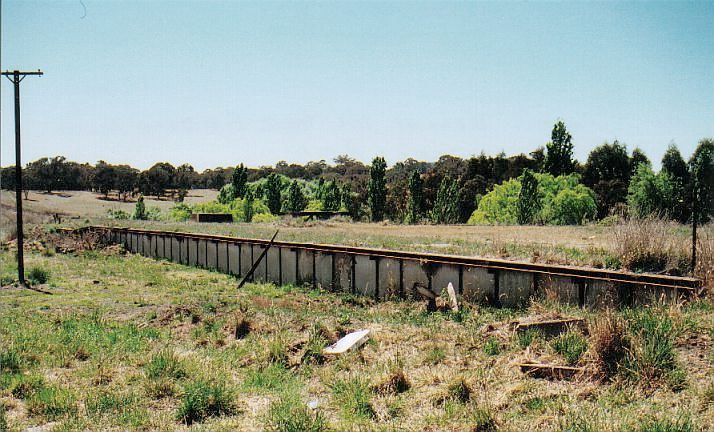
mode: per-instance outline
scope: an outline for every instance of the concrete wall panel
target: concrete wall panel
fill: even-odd
[[[418,284],[425,287],[429,287],[429,276],[423,265],[419,261],[411,260],[404,260],[403,265],[403,273],[404,293],[407,298],[418,298],[415,292],[415,285]]]
[[[401,284],[400,263],[400,259],[384,258],[379,258],[379,298],[382,299],[399,298],[401,295]]]
[[[297,252],[286,247],[281,249],[280,256],[281,260],[282,272],[282,284],[297,284],[296,263],[297,256]]]
[[[255,269],[253,276],[253,280],[256,282],[267,282],[267,263],[264,257],[260,262]],[[264,246],[255,244],[257,245],[253,245],[253,264],[258,261],[264,249]]]
[[[533,275],[528,273],[509,271],[499,271],[499,299],[502,306],[509,307],[513,307],[526,304],[534,293],[533,286]]]
[[[211,240],[213,241],[207,241],[207,268],[212,269],[217,269],[218,261],[218,251],[219,249],[217,241]]]
[[[141,244],[141,254],[146,257],[151,257],[152,255],[152,241],[151,236],[147,235],[142,235]]]
[[[224,242],[218,242],[218,253],[217,266],[217,270],[223,273],[228,273],[228,243]]]
[[[194,266],[198,266],[198,253],[199,245],[198,247],[199,242],[195,240],[191,239],[185,239],[187,246],[187,251],[188,265]]]
[[[579,305],[580,297],[580,288],[577,282],[570,277],[555,276],[549,275],[538,275],[539,281],[538,283],[539,293],[542,292],[545,298],[560,301],[567,304],[575,305]]]
[[[207,264],[207,254],[206,256],[207,248],[207,241],[202,239],[198,240],[197,253],[197,266],[199,267],[206,268]]]
[[[465,266],[463,270],[463,285],[462,294],[464,299],[471,302],[488,303],[492,302],[494,298],[495,280],[495,275],[484,268]]]
[[[376,261],[365,255],[355,255],[355,294],[374,297],[377,293],[376,266]]]
[[[448,283],[452,283],[454,288],[458,293],[460,289],[459,284],[459,266],[443,264],[436,268],[432,278],[432,291],[438,295],[440,295],[442,291],[446,289]]]
[[[315,274],[316,286],[321,289],[332,291],[333,289],[333,255],[328,253],[317,253],[315,256]]]
[[[335,285],[335,290],[347,293],[351,292],[352,272],[352,257],[347,254],[338,254],[340,253],[334,255],[335,263],[334,269],[335,269],[334,281]]]
[[[243,243],[240,247],[240,274],[243,276],[247,274],[250,269],[252,265],[252,244]]]
[[[239,263],[240,259],[240,248],[238,244],[232,243],[228,243],[228,254],[229,274],[238,275],[243,274],[240,271]]]
[[[281,268],[280,255],[280,249],[277,247],[271,247],[268,251],[265,258],[267,266],[267,280],[277,285],[281,284],[281,276],[280,272]]]
[[[312,251],[302,250],[298,250],[298,283],[300,284],[313,285],[313,257],[314,253]]]

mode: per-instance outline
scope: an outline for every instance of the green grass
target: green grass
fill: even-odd
[[[163,350],[155,354],[154,354],[146,365],[145,370],[148,378],[153,379],[167,378],[170,379],[179,379],[184,378],[187,374],[186,369],[183,363],[172,350]]]
[[[578,332],[573,331],[569,331],[563,334],[562,334],[552,341],[551,340],[551,345],[555,352],[563,356],[566,361],[569,365],[574,365],[578,363],[583,354],[587,351],[588,345],[587,341],[584,336]]]
[[[176,414],[176,418],[182,422],[188,425],[202,421],[212,417],[231,415],[237,412],[237,409],[234,392],[222,382],[214,382],[200,379],[189,383],[184,387],[180,405]]]
[[[293,397],[287,397],[271,403],[268,410],[266,421],[268,430],[276,432],[320,432],[328,430],[327,422],[319,411],[313,411],[304,404],[299,398]]]
[[[339,379],[331,386],[333,395],[338,404],[345,412],[358,418],[369,419],[375,417],[375,412],[371,402],[371,394],[368,383],[364,379],[357,377],[351,377],[353,378]]]
[[[655,385],[660,382],[667,382],[675,388],[682,388],[686,375],[680,368],[675,350],[675,340],[676,332],[673,320],[662,308],[642,308],[628,312],[628,330],[630,338],[630,349],[625,358],[624,367],[625,375],[634,381],[646,385]]]
[[[50,278],[50,274],[49,271],[41,267],[31,267],[27,275],[27,278],[31,284],[35,285],[40,284],[44,284],[48,282]]]
[[[31,395],[27,401],[27,409],[30,414],[34,416],[38,416],[50,421],[57,420],[63,417],[75,414],[77,411],[77,400],[75,395],[69,390],[55,386],[43,387]]]
[[[467,314],[427,313],[420,302],[402,301],[376,302],[372,299],[302,287],[250,283],[236,291],[236,279],[218,273],[130,255],[116,255],[100,250],[89,253],[45,255],[28,251],[26,265],[44,268],[52,275],[53,297],[17,289],[0,289],[0,399],[5,405],[5,418],[15,430],[50,426],[57,431],[100,430],[184,430],[190,420],[192,430],[400,430],[494,430],[561,430],[576,423],[567,421],[574,412],[588,413],[588,424],[598,430],[638,430],[638,419],[676,419],[679,412],[698,413],[690,422],[699,431],[700,419],[714,415],[713,393],[700,368],[712,355],[701,341],[713,333],[714,309],[707,297],[681,309],[641,308],[612,312],[626,323],[628,346],[639,346],[641,333],[659,327],[652,339],[670,341],[676,367],[654,379],[656,397],[626,370],[624,361],[611,382],[566,382],[554,383],[525,376],[514,366],[522,358],[525,345],[533,357],[553,355],[553,347],[538,335],[526,335],[522,341],[482,333],[483,327],[491,324],[498,328],[540,314],[560,313],[592,320],[600,312],[543,303],[508,310],[465,303]],[[343,355],[322,357],[321,348],[340,334],[363,328],[372,328],[369,344]],[[0,250],[0,278],[15,275],[11,253]],[[234,338],[236,315],[250,319],[251,331],[241,339]],[[318,399],[318,409],[307,408],[306,401]],[[687,386],[673,387],[677,373]],[[648,313],[658,317],[650,323],[639,315]],[[697,361],[676,358],[680,350]],[[579,363],[587,366],[591,356],[582,355]],[[665,317],[672,322],[657,325]]]
[[[493,337],[489,337],[485,342],[483,346],[483,352],[490,356],[495,356],[501,353],[501,344],[497,338]]]

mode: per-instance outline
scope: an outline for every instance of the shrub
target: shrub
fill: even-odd
[[[517,205],[517,218],[519,224],[529,224],[533,222],[535,216],[540,210],[541,205],[540,196],[538,193],[538,181],[531,170],[526,169],[519,179],[521,183],[521,191],[520,189]]]
[[[660,216],[670,216],[678,197],[674,197],[675,185],[668,173],[663,171],[655,175],[649,166],[645,164],[640,164],[630,182],[627,199],[631,214],[637,217],[645,217],[653,214]]]
[[[109,219],[122,220],[126,220],[130,218],[130,214],[125,211],[121,209],[111,209],[107,210],[107,216]]]
[[[443,178],[439,187],[434,205],[430,215],[431,221],[438,224],[452,224],[457,223],[459,218],[458,199],[458,186],[456,181],[447,176]]]
[[[549,174],[535,173],[534,176],[537,181],[537,193],[540,203],[538,211],[531,216],[533,222],[561,225],[570,224],[580,224],[596,217],[597,209],[594,192],[579,183],[579,176],[575,174],[554,177]],[[511,179],[493,187],[493,190],[479,200],[478,206],[469,219],[468,224],[516,224],[518,220],[518,205],[522,187],[521,180],[517,179]]]
[[[328,181],[323,187],[321,195],[322,207],[325,211],[338,211],[341,206],[341,192],[339,187],[336,182],[332,181]]]
[[[282,204],[281,196],[282,186],[282,177],[275,173],[269,175],[265,184],[266,186],[265,192],[266,198],[266,203],[272,214],[276,215],[280,213]]]
[[[28,273],[28,277],[29,281],[33,284],[44,284],[48,282],[49,278],[49,273],[46,269],[39,267],[32,267]]]
[[[556,352],[564,357],[567,363],[571,365],[577,364],[583,354],[587,349],[587,341],[580,333],[573,331],[569,331],[563,334],[562,334],[552,341],[551,345]]]
[[[288,398],[273,402],[268,409],[267,422],[268,430],[278,432],[319,432],[328,430],[326,422],[322,415],[317,411],[313,412],[298,399]]]
[[[132,219],[139,220],[145,220],[147,219],[146,214],[146,209],[143,196],[139,196],[134,211],[132,215]]]
[[[225,185],[221,188],[217,197],[217,201],[222,204],[228,204],[237,198],[238,196],[237,192],[233,184],[230,183]]]
[[[169,211],[169,219],[175,221],[179,221],[179,222],[188,220],[190,217],[192,212],[190,206],[184,203],[178,203],[173,206]]]
[[[210,417],[216,417],[226,415],[230,415],[236,412],[236,407],[233,393],[223,382],[211,382],[204,380],[198,380],[190,383],[185,387],[181,402],[176,415],[177,419],[188,425],[205,420]]]
[[[307,205],[308,201],[304,193],[302,188],[297,180],[293,180],[289,187],[288,192],[288,196],[287,201],[285,206],[288,212],[298,212],[303,210]]]

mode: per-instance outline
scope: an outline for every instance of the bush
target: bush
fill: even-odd
[[[501,348],[499,341],[494,337],[489,337],[486,341],[483,347],[483,351],[488,355],[494,356],[500,354]]]
[[[682,197],[675,197],[674,193],[676,189],[675,185],[668,173],[663,171],[655,175],[649,166],[645,164],[640,164],[630,182],[627,199],[631,214],[637,217],[646,217],[652,215],[663,216],[661,217],[670,216],[675,206],[677,199]]]
[[[172,207],[169,211],[169,216],[168,216],[170,220],[177,221],[181,222],[189,219],[192,213],[190,206],[184,203],[178,203]]]
[[[143,196],[139,196],[139,197],[135,206],[135,209],[133,214],[132,215],[132,219],[139,220],[145,220],[147,219],[146,214],[146,209]]]
[[[579,176],[575,174],[564,176],[554,177],[548,174],[537,173],[533,174],[537,181],[538,211],[529,216],[533,222],[559,225],[574,224],[581,224],[594,218],[597,212],[594,192],[583,185],[579,184]],[[520,179],[512,179],[495,186],[493,190],[479,200],[478,206],[469,219],[468,224],[518,224],[519,208],[519,199],[522,187]]]
[[[328,430],[326,422],[322,415],[316,411],[313,414],[299,399],[288,398],[273,402],[268,409],[267,422],[268,430],[279,432],[319,432]]]
[[[236,407],[233,392],[223,383],[210,382],[205,380],[198,380],[190,383],[184,388],[184,392],[177,413],[177,419],[188,425],[205,420],[210,417],[216,417],[226,415],[230,415],[236,412]]]
[[[233,184],[230,183],[225,185],[221,188],[217,197],[217,201],[222,204],[228,204],[234,200],[238,197],[237,190]]]
[[[107,216],[109,219],[120,220],[126,220],[130,218],[130,214],[125,211],[120,209],[111,209],[107,210]]]
[[[48,271],[46,269],[39,267],[32,267],[28,274],[28,279],[32,285],[39,284],[44,284],[48,281],[50,276]]]

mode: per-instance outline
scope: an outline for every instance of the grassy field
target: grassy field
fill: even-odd
[[[45,426],[45,430],[341,430],[440,430],[665,431],[711,430],[714,413],[714,304],[708,298],[687,305],[616,311],[610,314],[537,302],[523,310],[497,309],[467,304],[462,312],[427,312],[424,304],[400,301],[374,303],[370,300],[298,287],[249,284],[239,291],[234,277],[132,255],[113,248],[69,255],[32,252],[27,257],[30,278],[55,294],[50,296],[16,288],[0,289],[0,429],[21,430],[31,426]],[[561,316],[584,317],[589,324],[589,335],[573,329],[556,338],[533,332],[515,335],[507,327],[515,319]],[[543,380],[524,376],[515,365],[525,360],[577,365],[601,371],[599,378],[580,377],[571,382]],[[323,357],[320,349],[346,332],[365,328],[372,329],[371,339],[362,349],[334,358]],[[12,253],[4,250],[0,254],[0,276],[7,284],[15,273]]]

